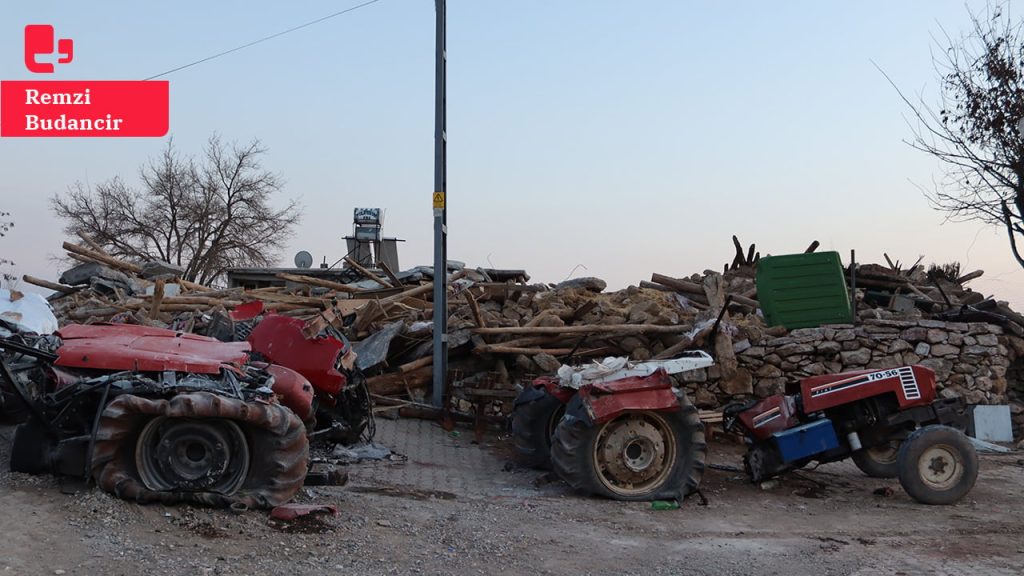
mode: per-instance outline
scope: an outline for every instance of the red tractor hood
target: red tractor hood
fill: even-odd
[[[214,374],[219,373],[225,365],[236,366],[243,364],[248,360],[250,345],[246,342],[225,343],[212,338],[169,330],[133,325],[80,325],[72,324],[62,328],[56,333],[62,340],[62,345],[57,351],[58,357],[56,365],[65,367],[120,371],[158,372],[169,371]]]

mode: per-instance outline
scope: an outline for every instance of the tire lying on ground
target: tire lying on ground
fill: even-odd
[[[565,411],[565,405],[543,387],[535,387],[527,385],[514,400],[511,422],[511,427],[514,444],[517,450],[520,462],[529,467],[540,468],[550,467],[551,438],[558,423]]]
[[[897,441],[892,441],[885,444],[860,450],[852,454],[852,458],[857,467],[867,476],[875,478],[897,478],[899,469],[898,464],[898,455],[900,450],[901,442]]]
[[[573,488],[579,491],[619,500],[635,501],[661,499],[681,499],[698,488],[705,469],[707,450],[703,426],[694,407],[681,391],[678,395],[681,409],[671,412],[627,411],[604,423],[594,424],[587,414],[579,397],[574,397],[566,407],[566,413],[556,428],[551,447],[551,459],[554,471]]]
[[[289,501],[302,486],[307,472],[309,452],[305,426],[292,411],[281,405],[230,398],[204,392],[161,398],[150,398],[127,394],[117,397],[104,408],[98,425],[91,463],[93,476],[100,487],[122,498],[144,503],[159,502],[165,503],[190,502],[203,505],[242,508],[269,508]]]
[[[920,429],[911,434],[902,444],[898,457],[899,479],[905,491],[917,501],[926,504],[953,504],[969,492],[975,483],[978,472],[978,458],[973,446],[962,432],[947,426],[932,425]]]

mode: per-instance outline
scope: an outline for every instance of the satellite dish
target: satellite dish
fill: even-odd
[[[311,268],[313,261],[313,257],[309,252],[305,251],[299,251],[294,258],[294,263],[297,268],[301,268],[306,269]]]

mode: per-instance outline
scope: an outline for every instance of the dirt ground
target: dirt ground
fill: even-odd
[[[339,515],[277,527],[262,510],[242,513],[187,507],[143,506],[121,501],[95,489],[62,485],[52,478],[7,473],[7,450],[13,428],[0,429],[0,575],[124,575],[503,574],[914,575],[921,574],[1020,575],[1024,569],[1024,454],[982,455],[980,476],[974,491],[956,506],[932,507],[915,504],[894,481],[866,479],[849,463],[833,464],[787,476],[767,491],[750,484],[737,472],[711,470],[705,478],[706,507],[690,499],[679,510],[653,511],[648,503],[625,503],[578,496],[540,472],[512,466],[509,439],[495,435],[476,445],[469,429],[448,433],[428,421],[380,421],[377,440],[400,455],[389,461],[350,465],[348,486],[304,488],[299,502],[336,504]],[[739,465],[740,446],[720,441],[711,446],[713,464]],[[873,494],[878,488],[892,488],[890,496]]]

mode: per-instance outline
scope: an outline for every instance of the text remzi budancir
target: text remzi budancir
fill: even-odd
[[[110,113],[100,118],[67,118],[66,113],[54,118],[41,118],[37,115],[25,114],[25,131],[119,131],[124,118],[113,118]],[[40,92],[36,89],[25,89],[25,105],[48,105],[57,106],[78,105],[91,106],[91,98],[90,89],[86,88],[83,92],[59,93]]]

